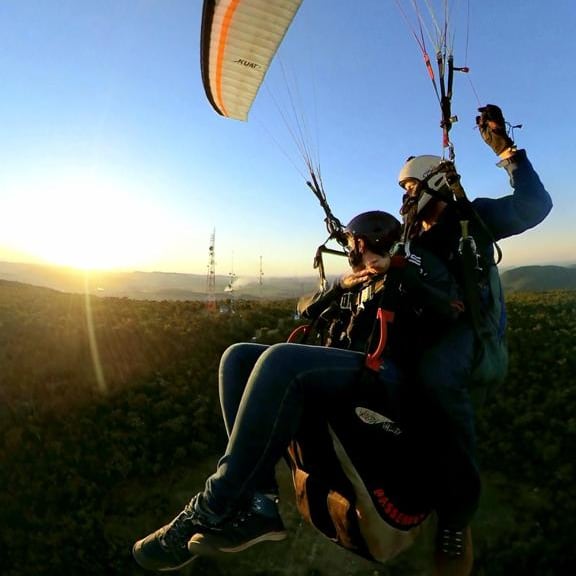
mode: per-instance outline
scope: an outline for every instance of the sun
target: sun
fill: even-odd
[[[12,241],[16,240],[19,249],[45,262],[87,270],[104,269],[135,268],[157,258],[159,246],[155,234],[160,230],[159,211],[150,206],[144,199],[145,194],[139,194],[126,182],[104,178],[88,172],[65,175],[52,179],[51,183],[36,183],[33,189],[19,190],[20,201],[12,206],[20,225],[12,229]]]

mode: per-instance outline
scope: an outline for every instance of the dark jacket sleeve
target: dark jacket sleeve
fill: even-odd
[[[509,159],[502,161],[498,165],[505,168],[509,175],[513,194],[498,199],[482,198],[475,199],[472,203],[477,212],[490,229],[496,240],[519,234],[537,225],[545,219],[552,207],[552,202],[551,198],[529,160],[524,150],[519,150]]]
[[[336,281],[326,290],[319,290],[314,294],[301,297],[298,302],[297,307],[298,314],[304,318],[309,319],[314,319],[333,303],[338,301],[344,292],[340,287],[338,281]]]
[[[455,320],[459,315],[453,305],[454,301],[461,300],[458,287],[453,277],[442,262],[432,254],[419,249],[416,259],[409,258],[406,266],[403,270],[402,283],[408,299],[422,309],[424,314],[429,318],[448,320]]]

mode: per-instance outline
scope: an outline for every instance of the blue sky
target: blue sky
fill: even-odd
[[[345,222],[359,212],[378,208],[397,214],[401,195],[395,179],[404,160],[411,154],[442,154],[439,107],[419,49],[394,0],[304,0],[245,123],[219,117],[210,107],[202,86],[199,61],[201,1],[179,0],[4,0],[0,1],[0,260],[40,261],[205,274],[210,236],[216,230],[216,265],[218,274],[258,275],[261,255],[265,276],[313,274],[312,261],[316,247],[327,238],[322,209],[303,179],[304,163],[290,134],[297,122],[283,120],[289,92],[308,129],[307,140],[319,162],[329,202],[335,215]],[[457,165],[469,197],[507,195],[509,179],[475,129],[476,107],[486,103],[500,104],[509,122],[523,125],[514,138],[527,152],[554,200],[554,211],[538,228],[503,242],[503,266],[574,262],[576,197],[573,169],[576,157],[574,93],[575,89],[576,5],[572,0],[556,0],[545,8],[541,2],[522,0],[470,0],[469,34],[465,16],[467,2],[456,2],[453,20],[455,62],[472,68],[469,76],[456,75],[452,106],[459,119],[451,131]]]

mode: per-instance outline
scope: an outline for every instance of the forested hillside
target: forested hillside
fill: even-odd
[[[567,267],[565,266],[543,265],[545,266],[525,266],[509,270],[503,272],[501,277],[504,288],[509,292],[513,291],[518,292],[562,290],[576,290],[576,266]]]
[[[225,442],[217,395],[217,368],[220,355],[228,345],[264,333],[269,341],[284,340],[294,325],[294,302],[237,302],[235,314],[211,314],[198,302],[146,302],[115,298],[88,298],[0,280],[0,573],[4,576],[143,576],[129,555],[132,542],[169,520],[200,487]],[[576,534],[576,505],[574,499],[574,448],[576,437],[576,292],[553,292],[534,294],[516,294],[508,298],[511,363],[510,376],[478,418],[485,491],[475,530],[478,574],[488,575],[562,576],[573,573],[576,562],[573,541]],[[286,542],[261,546],[230,559],[197,562],[182,573],[215,576],[334,576],[427,575],[427,539],[387,566],[371,564],[337,548],[300,521],[291,502],[291,491],[287,470],[281,465],[282,510],[291,536]]]

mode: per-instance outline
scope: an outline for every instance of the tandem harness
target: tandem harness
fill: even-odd
[[[385,278],[381,278],[362,287],[360,291],[351,291],[343,294],[340,300],[340,309],[349,310],[354,312],[358,310],[362,310],[367,302],[371,300],[381,291],[384,289],[385,283]]]
[[[337,306],[335,306],[340,313],[344,312],[349,313],[348,328],[352,325],[359,315],[366,313],[366,306],[372,306],[376,303],[376,310],[370,332],[364,350],[366,368],[378,372],[384,360],[383,356],[388,343],[389,327],[394,321],[400,291],[401,271],[405,266],[407,261],[403,256],[392,256],[390,267],[385,275],[376,276],[373,280],[357,289],[346,292],[341,296]],[[323,314],[318,314],[311,323],[297,328],[288,336],[288,342],[295,342],[301,336],[304,343],[317,324]]]
[[[287,460],[291,469],[298,511],[304,520],[334,542],[360,556],[376,562],[387,562],[412,545],[423,529],[433,509],[433,499],[427,473],[432,463],[415,436],[405,429],[401,418],[402,408],[396,404],[394,390],[398,383],[396,370],[380,370],[388,342],[389,326],[394,322],[402,272],[407,260],[402,257],[392,257],[392,263],[387,273],[352,291],[343,294],[333,303],[353,319],[365,315],[368,336],[365,348],[365,359],[357,381],[342,401],[331,405],[328,413],[313,406],[304,408],[300,426],[288,449]],[[321,314],[310,323],[295,330],[287,341],[294,341],[299,332],[309,335]]]

